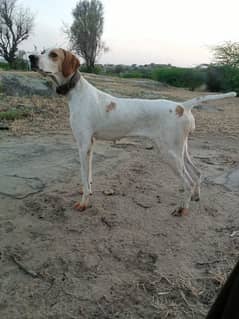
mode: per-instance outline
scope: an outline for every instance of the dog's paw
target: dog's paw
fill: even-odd
[[[78,211],[82,211],[86,210],[87,206],[84,202],[83,204],[79,202],[76,202],[73,207],[74,209]]]
[[[177,209],[172,212],[172,215],[176,217],[180,217],[189,215],[189,209],[187,208],[181,208],[181,207]]]
[[[195,201],[196,202],[200,201],[200,197],[198,193],[197,195],[196,193],[191,196],[191,201]]]

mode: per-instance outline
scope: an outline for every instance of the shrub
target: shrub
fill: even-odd
[[[7,70],[20,70],[25,71],[29,69],[29,67],[27,61],[23,59],[19,58],[17,58],[11,65],[8,63],[0,63],[0,69]]]
[[[15,108],[9,110],[0,112],[0,120],[14,120],[26,117],[30,114],[28,110],[19,110]]]
[[[209,91],[216,92],[220,91],[223,89],[224,75],[222,70],[223,69],[218,67],[212,66],[210,66],[207,71],[206,80],[206,84]]]
[[[12,67],[13,69],[18,70],[22,70],[24,71],[29,70],[29,66],[27,61],[21,58],[18,58],[13,62]]]
[[[7,63],[0,62],[0,71],[1,69],[4,70],[9,70],[10,68],[9,64]]]
[[[235,91],[239,94],[239,69],[231,66],[218,66],[212,65],[208,68],[207,72],[206,83],[208,89],[213,92],[218,92],[222,91],[222,92],[234,90]]]
[[[90,73],[99,74],[103,73],[102,67],[99,65],[95,65],[93,69],[86,66],[86,64],[82,64],[80,67],[80,71],[84,73]]]
[[[151,79],[152,77],[152,72],[151,70],[143,69],[137,69],[135,70],[123,72],[120,75],[121,77],[126,78],[144,78]]]
[[[168,67],[159,67],[152,71],[152,78],[155,80],[166,83],[173,86],[180,87],[184,87],[193,90],[205,83],[205,77],[206,79],[205,71],[203,70],[190,68]]]
[[[128,71],[130,72],[121,73],[121,77],[126,78],[143,78],[143,76],[142,72],[138,71]]]

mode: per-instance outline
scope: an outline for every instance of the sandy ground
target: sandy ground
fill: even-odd
[[[96,145],[94,157],[94,194],[91,201],[91,208],[81,214],[72,209],[74,202],[78,200],[80,183],[78,153],[67,122],[67,107],[64,100],[57,101],[62,107],[54,113],[56,100],[50,102],[44,99],[45,112],[36,112],[32,117],[12,123],[10,133],[1,133],[0,148],[0,200],[0,317],[6,319],[76,319],[137,319],[141,318],[158,319],[174,319],[204,318],[219,289],[238,258],[239,238],[239,217],[238,210],[239,170],[238,140],[239,134],[239,99],[232,99],[202,106],[195,110],[197,129],[190,139],[190,151],[197,166],[201,168],[203,175],[201,203],[192,203],[189,217],[174,218],[171,213],[177,206],[181,194],[178,181],[170,170],[160,160],[160,153],[150,140],[136,138],[123,140],[113,144],[101,142]],[[150,81],[128,81],[90,76],[90,80],[102,89],[109,88],[111,92],[121,95],[154,97],[163,96],[181,100],[200,94],[184,90],[162,87]],[[36,109],[41,107],[37,98],[19,102],[31,105],[33,99]],[[15,103],[6,96],[5,101]]]

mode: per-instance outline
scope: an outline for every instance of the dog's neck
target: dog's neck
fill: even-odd
[[[79,72],[77,70],[70,79],[65,84],[57,86],[56,91],[58,94],[63,95],[67,95],[71,89],[72,90],[75,87],[77,83],[80,79],[81,76]]]

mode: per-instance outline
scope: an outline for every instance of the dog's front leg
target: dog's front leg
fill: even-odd
[[[93,152],[93,148],[95,140],[92,136],[91,141],[90,147],[87,153],[88,167],[88,180],[90,195],[92,195],[92,162]]]
[[[81,167],[81,177],[83,189],[82,188],[83,193],[82,196],[81,201],[76,203],[74,206],[74,208],[80,211],[84,210],[88,207],[89,203],[89,196],[91,193],[91,186],[89,177],[90,173],[90,162],[92,150],[92,144],[90,138],[89,141],[84,140],[84,143],[77,144],[79,145],[79,152]]]

